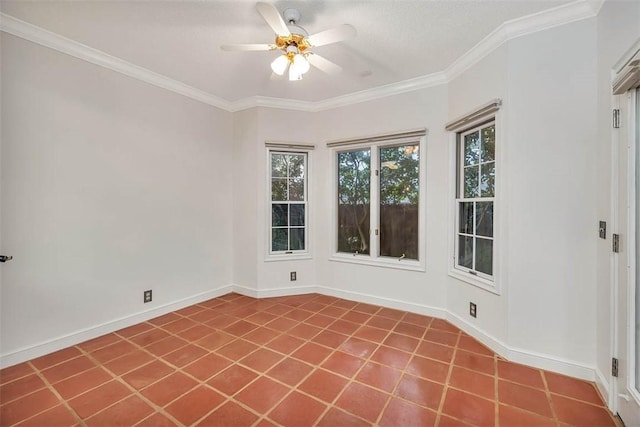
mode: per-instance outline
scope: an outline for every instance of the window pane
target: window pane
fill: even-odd
[[[489,163],[481,165],[481,197],[494,197],[495,189],[495,162],[491,162]]]
[[[284,251],[289,250],[288,239],[288,231],[285,227],[284,229],[280,228],[273,228],[272,231],[272,251]]]
[[[369,254],[370,206],[370,149],[338,153],[338,252],[357,252],[365,254]]]
[[[272,204],[272,226],[288,226],[288,204]]]
[[[475,270],[484,273],[488,275],[492,275],[492,247],[493,241],[488,239],[478,238],[476,240],[476,251]]]
[[[493,237],[493,202],[476,202],[476,234],[480,236]]]
[[[482,129],[482,139],[481,162],[487,162],[495,160],[495,125],[493,125]]]
[[[290,246],[290,250],[305,250],[305,228],[290,228],[290,238],[291,242]]]
[[[404,255],[407,259],[418,259],[418,219],[419,183],[419,144],[380,148],[380,256],[400,257]]]
[[[472,269],[474,265],[472,264],[473,258],[473,237],[462,236],[458,236],[459,241],[458,256],[458,265]]]
[[[399,204],[397,205],[380,205],[380,256],[400,257],[404,254],[405,258],[410,259],[418,259],[418,205],[409,205]]]
[[[289,155],[289,177],[294,178],[304,178],[304,155]]]
[[[305,226],[305,205],[301,204],[290,204],[290,226]]]
[[[459,209],[459,233],[469,234],[473,234],[473,202],[461,202]]]
[[[479,131],[466,135],[464,138],[464,166],[478,164],[479,160],[480,145],[479,142]]]
[[[272,181],[272,201],[284,201],[288,200],[287,193],[287,180],[283,178],[273,178]]]
[[[478,197],[478,167],[476,166],[464,167],[464,197],[467,198]]]
[[[299,178],[289,180],[289,200],[294,201],[304,201],[304,179]]]
[[[419,193],[419,158],[418,145],[409,145],[411,146],[390,147],[380,148],[380,203],[388,205],[409,204],[417,204]]]
[[[277,154],[273,153],[272,156],[272,177],[287,177],[287,160],[286,155],[282,154]]]

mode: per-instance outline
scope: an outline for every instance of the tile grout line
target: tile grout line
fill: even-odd
[[[458,351],[459,345],[461,339],[461,335],[459,332],[456,339],[456,344],[453,349],[453,353],[450,362],[446,380],[442,391],[442,395],[438,406],[436,418],[436,425],[440,425],[444,414],[443,412],[444,406],[445,401],[449,386],[449,382],[453,371],[454,366],[454,362]]]
[[[342,395],[346,389],[353,381],[358,372],[365,366],[366,360],[362,365],[353,375],[353,378],[349,378],[336,372],[331,371],[322,367],[322,364],[328,360],[332,355],[339,351],[343,344],[347,342],[351,338],[358,338],[353,335],[365,324],[359,324],[342,318],[354,309],[350,309],[345,309],[345,313],[336,318],[319,332],[308,339],[306,343],[311,343],[325,347],[330,348],[331,352],[323,359],[315,365],[311,372],[302,380],[297,383],[294,387],[295,390],[317,400],[319,400],[315,395],[314,397],[298,387],[315,372],[321,371],[347,379],[347,382],[326,407],[322,413],[315,420],[314,425],[317,425],[331,409],[343,411],[343,409],[335,405]],[[311,341],[323,331],[327,331],[339,334],[344,335],[348,338],[335,349]],[[360,326],[349,335],[329,329],[330,326],[340,320],[353,323]],[[365,420],[354,413],[352,415],[363,420]],[[353,356],[352,354],[343,351],[343,353]],[[376,344],[376,349],[381,345]],[[326,402],[320,400],[323,404]],[[369,342],[368,340],[363,340]]]
[[[500,412],[499,391],[499,374],[498,370],[499,368],[499,364],[497,354],[494,357],[494,403],[494,419],[495,427],[500,427]]]
[[[45,383],[45,388],[36,391],[32,393],[26,394],[29,395],[44,389],[47,389],[53,393],[59,401],[59,404],[61,404],[67,408],[78,422],[83,426],[87,426],[82,419],[70,406],[67,400],[62,398],[62,397],[48,380],[42,373],[39,368],[38,370],[30,361],[28,361],[29,365],[34,369],[34,373]],[[22,420],[18,421],[18,424],[23,423],[58,406],[59,405],[54,405],[30,416]],[[61,362],[52,366],[55,366],[65,362]],[[25,396],[21,396],[21,398]]]
[[[153,409],[155,410],[152,414],[137,421],[136,425],[148,418],[159,412],[168,417],[174,422],[178,421],[175,418],[165,411],[164,408],[157,405],[141,393],[141,390],[138,390],[123,379],[122,376],[149,365],[158,359],[158,356],[152,354],[136,343],[128,341],[138,349],[150,354],[155,359],[119,375],[104,366],[104,363],[100,362],[93,356],[87,352],[86,356],[97,362],[99,367],[102,367],[108,374],[112,376],[112,380],[115,380],[122,384],[133,393],[105,407],[89,416],[87,420],[101,413],[134,395],[142,400]],[[149,387],[167,377],[173,373],[169,373],[144,387],[145,388]],[[73,397],[74,399],[109,382],[108,381],[90,390],[88,390]],[[178,422],[177,426],[183,424]],[[109,360],[110,361],[115,360],[116,358]],[[101,348],[106,348],[106,346]],[[84,352],[81,348],[80,350]],[[190,392],[193,388],[189,390]]]

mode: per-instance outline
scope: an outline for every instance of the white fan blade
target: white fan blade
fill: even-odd
[[[343,68],[334,63],[326,59],[325,58],[314,53],[309,53],[307,58],[311,65],[312,65],[324,72],[331,75],[340,73]]]
[[[313,46],[321,46],[345,40],[352,38],[356,36],[356,29],[352,26],[348,24],[345,24],[338,27],[320,32],[306,37],[309,44]]]
[[[286,24],[277,9],[271,4],[262,2],[258,2],[255,7],[265,20],[269,26],[273,29],[276,34],[282,36],[288,36],[291,34]]]
[[[233,44],[229,45],[221,45],[220,48],[226,51],[268,51],[277,49],[277,46],[272,44]]]

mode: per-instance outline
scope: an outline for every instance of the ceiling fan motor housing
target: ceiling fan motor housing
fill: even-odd
[[[296,24],[300,20],[301,16],[300,12],[296,9],[287,9],[283,11],[284,19],[291,34],[287,36],[281,35],[276,35],[276,41],[275,43],[277,47],[287,53],[290,51],[289,47],[293,46],[296,47],[299,52],[303,52],[309,48],[310,46],[306,39],[308,35],[307,31]]]
[[[300,12],[296,9],[295,9],[290,8],[283,11],[283,16],[287,25],[294,24],[294,25],[298,22],[300,21],[301,16]]]

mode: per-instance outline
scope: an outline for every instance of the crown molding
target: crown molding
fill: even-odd
[[[374,100],[386,97],[436,86],[448,83],[446,76],[443,72],[439,72],[431,74],[365,90],[316,102],[314,111],[321,111]]]
[[[444,71],[402,81],[319,101],[308,101],[258,96],[248,97],[232,102],[113,56],[6,14],[0,11],[0,30],[13,35],[142,81],[221,109],[232,112],[258,107],[276,108],[308,112],[317,112],[369,101],[449,83],[499,47],[508,40],[547,29],[596,16],[605,0],[576,0],[576,1],[524,17],[505,22],[459,58]]]
[[[597,0],[590,2],[586,0],[577,0],[573,2],[523,17],[505,22],[488,35],[482,40],[450,65],[444,72],[449,82],[463,73],[506,42],[515,38],[596,16],[599,11],[603,1]]]
[[[245,98],[231,103],[230,111],[233,112],[255,107],[265,107],[294,110],[306,112],[317,112],[341,107],[382,98],[395,95],[440,85],[448,83],[443,72],[436,73],[357,92],[320,101],[305,101],[280,98],[264,97],[257,96]]]
[[[241,99],[230,103],[229,111],[234,112],[240,111],[251,108],[259,107],[263,107],[283,109],[307,112],[311,112],[315,111],[315,103],[311,101],[296,100],[292,99],[270,97],[258,96],[254,96]]]
[[[223,99],[178,81],[133,64],[55,33],[0,12],[0,30],[18,37],[108,69],[185,96],[212,106],[226,110],[230,110],[230,103]]]

